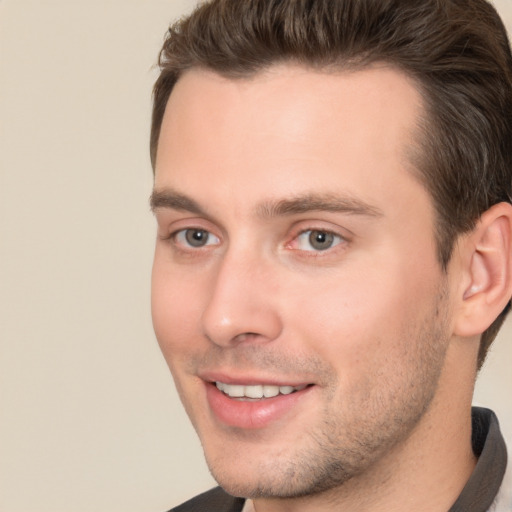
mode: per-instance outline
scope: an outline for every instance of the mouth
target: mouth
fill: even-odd
[[[305,389],[309,385],[305,384],[297,386],[287,385],[274,385],[260,384],[254,385],[232,384],[216,381],[215,385],[219,391],[231,398],[244,401],[245,400],[258,400],[272,398],[282,395],[289,395]]]
[[[241,381],[228,383],[218,377],[210,380],[205,380],[206,395],[210,410],[216,420],[226,426],[244,429],[259,429],[267,427],[274,423],[278,424],[288,417],[310,410],[311,398],[306,398],[312,395],[316,386],[310,383],[297,384],[293,383],[260,383],[251,379],[250,384]]]

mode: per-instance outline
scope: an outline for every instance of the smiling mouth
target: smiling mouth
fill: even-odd
[[[281,395],[288,395],[305,389],[309,385],[305,384],[296,386],[285,385],[283,386],[271,385],[251,385],[229,384],[217,381],[216,380],[215,386],[223,393],[231,398],[245,400],[271,398]]]

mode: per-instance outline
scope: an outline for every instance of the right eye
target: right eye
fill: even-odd
[[[205,230],[197,228],[188,228],[176,232],[173,236],[174,241],[178,244],[186,247],[195,248],[199,248],[220,243],[220,240],[213,234]]]
[[[342,242],[342,237],[334,233],[327,231],[314,229],[316,230],[307,230],[299,234],[297,238],[297,245],[299,250],[321,252],[336,246]]]

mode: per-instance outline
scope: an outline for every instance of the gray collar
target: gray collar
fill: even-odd
[[[472,412],[472,442],[473,450],[478,459],[475,469],[458,498],[448,512],[487,512],[492,505],[497,495],[505,473],[507,462],[507,453],[505,443],[500,431],[496,415],[489,409],[473,407]]]

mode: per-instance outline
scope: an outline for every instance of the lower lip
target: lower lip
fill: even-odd
[[[246,429],[261,429],[278,420],[291,411],[311,390],[313,386],[309,386],[300,391],[297,391],[287,395],[279,395],[275,397],[258,400],[243,400],[230,398],[222,392],[213,383],[206,383],[206,389],[207,399],[210,407],[217,419],[226,425]]]

